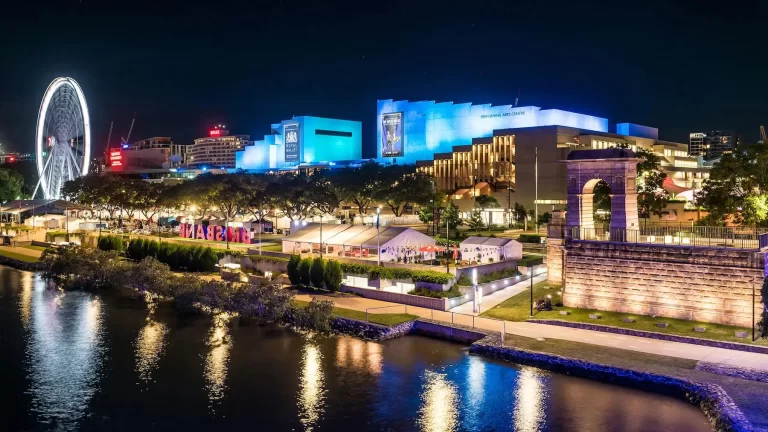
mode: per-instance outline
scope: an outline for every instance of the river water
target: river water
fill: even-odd
[[[168,308],[149,310],[140,302],[109,296],[49,289],[37,275],[0,266],[0,399],[3,409],[0,430],[184,430],[335,431],[339,430],[452,431],[707,431],[711,428],[698,408],[672,398],[542,371],[469,355],[461,345],[411,335],[377,344],[348,337],[318,337],[275,326],[241,325],[224,317],[180,317]]]

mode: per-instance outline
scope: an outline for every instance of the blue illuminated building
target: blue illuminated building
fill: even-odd
[[[468,103],[455,104],[451,102],[437,103],[433,101],[409,102],[410,101],[378,100],[377,111],[377,157],[384,162],[392,162],[393,158],[398,164],[412,164],[419,160],[431,160],[436,153],[450,153],[454,146],[470,144],[473,139],[492,137],[495,130],[544,126],[563,126],[599,132],[608,132],[608,119],[555,109],[543,110],[536,106],[517,107],[510,105],[493,106],[489,104],[475,105]]]
[[[338,161],[359,160],[362,156],[362,130],[360,122],[307,116],[299,116],[271,125],[271,134],[236,153],[236,168],[251,171],[263,171],[287,169],[294,169],[301,166],[318,165],[330,165]]]

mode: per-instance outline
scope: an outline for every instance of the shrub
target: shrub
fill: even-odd
[[[313,286],[317,288],[323,288],[324,275],[325,263],[321,258],[317,257],[312,261],[312,265],[310,271],[310,279]]]
[[[288,276],[290,280],[293,285],[299,285],[301,282],[301,275],[299,271],[301,260],[300,256],[296,255],[291,255],[287,265],[287,270]]]
[[[300,277],[300,283],[306,286],[309,286],[311,282],[311,272],[312,260],[308,258],[306,259],[302,259],[300,263],[298,268]]]
[[[143,245],[145,241],[141,238],[137,238],[130,241],[126,250],[126,254],[129,258],[137,261],[143,259]]]
[[[463,296],[456,285],[453,285],[450,290],[446,291],[442,291],[432,290],[424,288],[418,288],[409,292],[408,294],[421,296],[425,297],[436,298],[451,298]]]
[[[147,242],[147,252],[145,257],[154,257],[156,258],[158,254],[158,249],[159,245],[157,241],[152,240]]]
[[[470,277],[468,276],[467,272],[464,272],[457,280],[456,284],[459,285],[466,286],[470,286],[472,285],[472,281]]]
[[[518,266],[522,266],[529,267],[541,264],[543,263],[543,257],[539,256],[527,255],[529,256],[523,256],[521,260],[519,261],[518,262]]]
[[[343,277],[341,268],[338,262],[331,260],[326,263],[323,278],[326,289],[332,292],[335,292],[339,290]]]
[[[518,239],[519,242],[524,243],[535,243],[540,244],[542,240],[542,236],[538,235],[528,234],[521,234]]]
[[[313,299],[306,307],[294,309],[295,324],[301,327],[321,332],[326,332],[330,331],[330,321],[333,309],[333,301]]]
[[[215,271],[219,260],[218,261],[217,255],[211,247],[207,247],[202,250],[200,258],[200,264],[199,271],[210,272]]]

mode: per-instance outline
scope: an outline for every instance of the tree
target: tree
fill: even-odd
[[[310,178],[313,184],[311,193],[317,210],[324,214],[334,214],[340,206],[343,199],[344,192],[340,180],[338,173],[331,170],[323,170],[314,173]]]
[[[301,282],[301,274],[299,270],[300,264],[302,260],[299,255],[291,255],[291,256],[287,265],[287,272],[289,279],[293,285],[299,285]]]
[[[474,209],[471,213],[470,217],[467,223],[470,229],[474,229],[476,232],[480,229],[484,227],[484,223],[481,213],[479,209]]]
[[[22,175],[14,171],[0,167],[0,201],[2,203],[18,199],[21,195],[24,184],[24,181]]]
[[[517,202],[515,202],[512,209],[512,214],[515,220],[519,223],[519,221],[525,221],[527,217],[527,211],[525,207]]]
[[[279,204],[285,216],[292,221],[301,220],[313,214],[315,209],[315,200],[313,182],[305,172],[299,173],[287,173],[280,176],[275,183],[270,183],[267,187],[267,194],[273,197]]]
[[[457,206],[451,202],[443,209],[440,215],[440,226],[441,228],[447,225],[450,231],[454,233],[458,233],[456,228],[463,223],[459,215]]]
[[[601,180],[593,187],[593,219],[596,224],[599,223],[609,226],[611,219],[611,189],[607,182]]]
[[[308,258],[306,259],[302,259],[300,263],[298,268],[300,279],[301,284],[306,285],[304,286],[309,286],[311,282],[311,275],[312,259]]]
[[[342,187],[341,196],[347,201],[354,203],[358,207],[359,215],[366,215],[371,204],[381,192],[382,188],[381,174],[382,166],[374,161],[367,161],[357,167],[344,169],[339,174],[339,183]]]
[[[146,220],[152,219],[161,209],[161,203],[160,199],[167,187],[164,183],[142,182],[137,185],[137,191],[135,199],[137,209]]]
[[[322,258],[317,257],[312,260],[312,264],[310,270],[310,277],[311,283],[314,287],[318,288],[322,288],[323,286],[325,268],[325,264]]]
[[[401,216],[406,207],[411,204],[427,205],[432,199],[432,177],[422,172],[415,172],[415,167],[407,165],[391,165],[383,168],[381,177],[382,181],[382,187],[378,192],[376,196],[376,200],[385,202],[390,208],[396,217]]]
[[[486,195],[479,195],[475,197],[475,206],[481,209],[484,213],[487,208],[496,208],[500,207],[498,200],[494,196]],[[487,226],[491,227],[490,226],[490,215],[487,215]]]
[[[552,216],[551,212],[546,212],[538,216],[537,222],[537,226],[547,225],[551,222]]]
[[[329,260],[325,265],[325,269],[323,277],[323,281],[327,290],[335,292],[339,290],[343,277],[343,273],[340,265],[337,261]]]
[[[701,190],[696,195],[696,204],[707,210],[714,221],[724,221],[729,215],[733,215],[732,221],[740,224],[751,225],[768,225],[768,219],[762,209],[764,202],[762,198],[768,188],[768,142],[751,146],[741,147],[729,154],[725,154],[714,165]]]

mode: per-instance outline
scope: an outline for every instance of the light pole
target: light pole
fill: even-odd
[[[450,266],[449,249],[450,243],[449,228],[448,219],[446,216],[446,250],[445,248],[446,254],[446,272],[450,274]],[[447,209],[446,207],[446,211],[447,213]]]
[[[533,318],[533,267],[530,267],[529,272],[531,284],[530,285],[530,318]]]
[[[65,206],[66,218],[66,242],[68,243],[70,242],[69,235],[69,217],[68,206]]]
[[[322,235],[323,223],[323,216],[321,213],[320,218],[320,257],[322,261],[323,255],[323,239]]]
[[[478,288],[477,279],[477,269],[473,267],[472,272],[473,296],[473,313],[479,313],[480,311],[481,296],[480,292]]]
[[[380,236],[379,238],[380,230],[379,226],[380,224],[380,216],[381,208],[380,205],[377,209],[377,219],[376,223],[377,231],[377,262],[380,267],[381,263],[381,259],[380,240]]]

